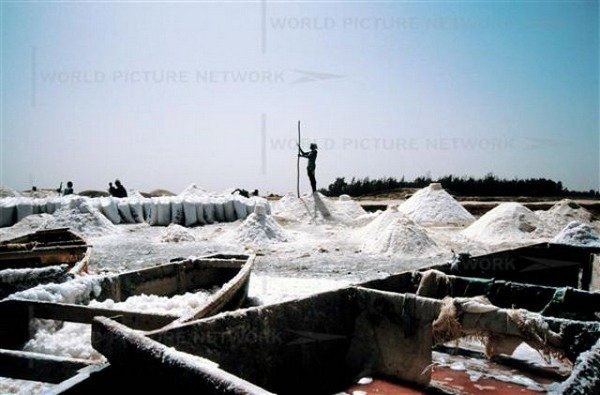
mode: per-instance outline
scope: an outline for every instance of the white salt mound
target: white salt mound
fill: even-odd
[[[592,213],[587,210],[576,203],[569,199],[563,199],[554,205],[549,209],[545,211],[541,210],[535,212],[541,220],[545,222],[546,226],[553,232],[557,232],[562,229],[571,222],[576,221],[584,223],[590,223],[592,219]]]
[[[358,239],[369,240],[375,237],[386,229],[391,224],[398,219],[406,221],[410,219],[403,213],[399,212],[397,206],[392,206],[378,215],[374,216],[374,219],[365,226],[356,230],[355,235]]]
[[[538,233],[542,231],[541,226],[542,224],[538,217],[529,209],[518,203],[510,202],[512,203],[503,203],[489,211],[462,232],[463,235],[473,240],[491,244],[498,244],[504,242],[517,242],[522,241],[536,237]]]
[[[306,223],[338,223],[349,224],[356,218],[367,213],[359,203],[353,200],[347,195],[343,195],[339,198],[335,200],[326,197],[320,193],[305,195],[299,198],[291,194],[286,195],[272,205],[273,216],[286,222],[294,221],[298,221]]]
[[[195,241],[196,239],[194,235],[191,231],[184,227],[180,225],[176,224],[171,224],[162,231],[161,236],[161,241],[174,243]]]
[[[340,195],[337,202],[334,203],[334,211],[338,213],[348,217],[347,220],[351,221],[360,216],[367,214],[367,213],[364,209],[358,202],[353,200],[349,195]]]
[[[250,214],[242,224],[238,228],[234,230],[233,236],[239,243],[246,244],[260,244],[280,242],[285,242],[288,240],[288,236],[282,227],[274,220],[272,216],[266,214],[261,210],[262,206],[257,206],[254,213]]]
[[[562,230],[555,237],[552,241],[556,243],[566,244],[578,246],[600,247],[600,236],[593,227],[587,224],[576,221],[572,221]]]
[[[84,236],[102,236],[110,234],[116,231],[115,225],[98,210],[83,199],[73,199],[70,203],[56,210],[52,216],[43,227],[47,229],[67,227]]]
[[[440,184],[432,183],[431,185],[418,191],[406,201],[399,206],[398,210],[406,214],[411,219],[418,224],[426,226],[442,226],[455,225],[459,226],[471,224],[475,219],[467,210],[442,188]]]
[[[309,218],[310,214],[306,205],[298,198],[292,194],[287,194],[278,201],[273,203],[272,207],[274,216],[291,221],[299,221],[305,218]]]
[[[363,214],[353,219],[349,224],[350,226],[355,227],[357,228],[366,226],[377,218],[384,213],[380,210],[375,211],[377,212],[369,212],[365,214]]]
[[[421,226],[416,224],[408,218],[398,217],[386,226],[384,230],[373,235],[371,239],[366,241],[363,245],[363,251],[373,253],[377,253],[410,257],[416,257],[431,256],[439,253],[438,246],[429,236],[426,230]]]

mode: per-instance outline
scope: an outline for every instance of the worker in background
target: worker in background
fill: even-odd
[[[109,190],[108,190],[111,196],[120,198],[127,197],[127,192],[121,183],[119,179],[118,179],[114,181],[116,182],[114,187],[112,183],[109,183]]]
[[[303,151],[299,144],[298,146],[299,150],[298,156],[308,159],[307,171],[313,193],[317,192],[315,175],[317,152],[317,144],[311,142],[310,147],[310,151],[308,152]]]
[[[63,196],[70,195],[74,193],[73,188],[73,183],[70,181],[67,182],[67,186],[64,190],[63,188],[63,184],[61,181],[59,188],[55,190],[58,194]]]
[[[249,192],[247,190],[238,188],[231,193],[233,194],[237,193],[242,196],[248,198],[249,196]]]
[[[70,181],[67,182],[67,186],[64,190],[62,194],[64,195],[62,196],[71,195],[74,193],[73,187],[73,183]]]

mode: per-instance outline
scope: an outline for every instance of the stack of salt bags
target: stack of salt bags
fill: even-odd
[[[210,196],[172,197],[161,197],[144,200],[141,204],[145,221],[154,226],[167,226],[172,223],[190,227],[200,225],[211,224],[217,222],[231,222],[244,219],[253,211],[257,203],[265,205],[270,213],[270,208],[266,199],[258,197],[247,198],[237,195],[208,195]]]

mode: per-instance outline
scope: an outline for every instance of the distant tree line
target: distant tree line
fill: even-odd
[[[404,177],[397,179],[393,177],[369,179],[369,177],[361,179],[353,177],[350,181],[346,181],[345,177],[339,177],[325,189],[320,191],[329,196],[338,196],[342,194],[347,194],[351,196],[360,196],[395,192],[403,188],[422,188],[433,182],[440,182],[444,189],[457,196],[514,196],[537,197],[577,197],[600,198],[600,192],[595,190],[583,191],[572,191],[564,187],[562,183],[543,178],[516,179],[502,179],[491,173],[482,178],[466,177],[458,177],[450,175],[435,179],[428,176],[418,177],[411,181],[407,181]]]

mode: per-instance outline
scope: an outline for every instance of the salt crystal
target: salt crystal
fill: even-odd
[[[466,369],[466,367],[464,363],[462,362],[453,362],[453,363],[449,365],[449,368],[453,370],[460,371],[465,371]]]

